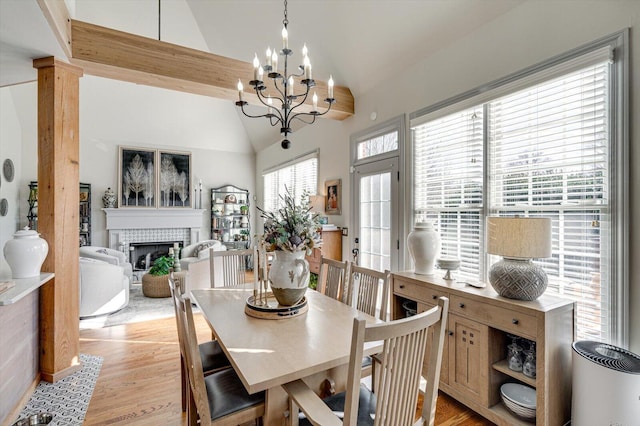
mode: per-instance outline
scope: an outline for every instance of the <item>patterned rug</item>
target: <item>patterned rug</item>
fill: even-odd
[[[83,354],[79,354],[82,365],[81,369],[75,373],[55,383],[40,382],[27,404],[20,413],[19,419],[23,419],[39,413],[49,413],[54,415],[48,426],[71,426],[82,425],[103,361],[102,357]]]
[[[129,304],[124,308],[112,314],[86,319],[80,320],[80,329],[90,329],[106,327],[124,324],[141,322],[170,317],[174,317],[175,313],[171,298],[153,298],[145,297],[142,293],[142,287],[140,283],[131,284]]]

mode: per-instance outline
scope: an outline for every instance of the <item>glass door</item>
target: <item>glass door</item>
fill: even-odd
[[[353,260],[361,266],[381,271],[388,270],[398,271],[399,259],[399,231],[398,208],[399,185],[398,158],[389,158],[353,167],[353,199],[354,213]]]

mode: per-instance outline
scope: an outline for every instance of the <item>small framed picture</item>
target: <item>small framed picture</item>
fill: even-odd
[[[341,189],[341,178],[336,180],[325,181],[325,213],[328,215],[341,215],[341,198],[342,194]]]

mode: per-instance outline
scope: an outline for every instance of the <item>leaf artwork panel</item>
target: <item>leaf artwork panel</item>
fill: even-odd
[[[159,197],[160,203],[160,207],[191,207],[190,186],[190,165],[191,155],[187,153],[171,152],[160,152]]]
[[[120,207],[156,207],[155,181],[156,177],[155,170],[156,154],[156,150],[151,150],[128,148],[120,147],[119,185],[120,201]]]

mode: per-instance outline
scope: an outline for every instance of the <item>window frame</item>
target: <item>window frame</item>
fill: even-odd
[[[629,30],[625,29],[544,61],[507,76],[409,114],[411,128],[440,117],[469,108],[474,105],[485,104],[491,100],[563,74],[567,74],[576,65],[602,55],[604,48],[611,52],[611,79],[609,95],[609,130],[611,135],[609,151],[609,168],[611,172],[608,190],[611,195],[611,225],[612,243],[607,248],[611,260],[608,266],[608,272],[611,277],[609,316],[610,327],[609,342],[624,347],[629,345],[629,209]],[[487,159],[488,151],[486,145],[484,151],[485,174],[483,184],[484,191],[483,204],[483,220],[490,214],[487,196],[489,174]],[[415,207],[413,190],[408,195],[411,201],[410,217],[409,224],[414,222],[413,214]],[[413,188],[415,170],[411,164],[411,172],[407,174],[408,188]],[[481,271],[487,270],[489,257],[486,253],[479,260],[482,265]],[[414,152],[414,143],[413,130],[407,143],[409,152]],[[488,138],[485,133],[485,145]]]
[[[319,166],[319,149],[302,154],[285,162],[276,165],[263,170],[262,175],[262,185],[263,183],[262,192],[262,204],[267,210],[267,204],[266,200],[268,192],[266,188],[266,177],[268,174],[277,173],[287,168],[295,166],[306,161],[315,159],[316,163],[316,169],[315,184],[312,184],[311,195],[316,195],[318,190]],[[301,194],[294,194],[294,197]],[[278,197],[282,194],[278,193]]]

